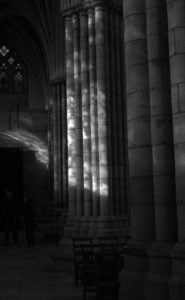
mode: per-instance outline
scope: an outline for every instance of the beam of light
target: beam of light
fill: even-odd
[[[5,138],[7,140],[16,142],[22,146],[34,152],[37,160],[46,166],[47,169],[48,167],[49,156],[48,153],[48,148],[46,144],[40,138],[33,134],[27,131],[20,129],[16,129],[18,130],[7,131],[3,133],[3,135]]]

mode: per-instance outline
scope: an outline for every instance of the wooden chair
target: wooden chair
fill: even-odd
[[[86,300],[87,294],[90,293],[96,293],[97,291],[97,267],[96,265],[93,261],[89,264],[87,264],[83,266],[82,271],[82,277],[83,295],[83,300]]]
[[[115,261],[114,260],[110,261],[103,260],[98,266],[96,278],[97,285],[96,286],[97,300],[118,300],[119,298],[119,290],[120,286],[119,279],[119,269]]]
[[[73,239],[73,249],[74,263],[74,267],[75,285],[77,286],[79,281],[83,280],[82,279],[82,269],[85,263],[86,265],[91,258],[92,252],[92,239],[90,238],[85,239],[79,238],[81,239]]]
[[[87,265],[83,267],[82,276],[83,296],[83,300],[87,300],[87,294],[91,293],[95,293],[96,295],[97,300],[118,300],[119,296],[119,290],[120,286],[119,279],[119,270],[114,260],[104,260],[100,263],[99,259],[96,264],[93,264]]]

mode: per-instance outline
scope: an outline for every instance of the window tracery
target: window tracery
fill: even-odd
[[[0,92],[17,92],[22,93],[20,92],[25,92],[26,87],[25,68],[24,64],[20,58],[17,54],[17,53],[10,49],[5,45],[1,45],[3,46],[0,46]]]

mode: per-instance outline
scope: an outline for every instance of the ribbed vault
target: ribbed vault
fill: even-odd
[[[56,21],[56,12],[58,9],[57,5],[59,5],[58,1],[38,0],[0,0],[0,39],[1,43],[8,44],[8,46],[15,49],[25,61],[29,68],[31,68],[39,77],[41,83],[45,85],[44,89],[46,92],[47,82],[53,77],[56,61],[55,54],[57,30]]]

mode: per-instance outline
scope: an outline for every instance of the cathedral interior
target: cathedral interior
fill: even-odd
[[[22,203],[25,194],[29,196],[34,205],[37,231],[52,245],[57,242],[57,256],[63,256],[63,248],[72,246],[72,239],[82,238],[117,237],[125,240],[127,244],[124,254],[124,266],[120,274],[121,285],[119,299],[132,300],[185,300],[185,103],[185,37],[185,0],[0,0],[0,207],[6,190],[11,190],[13,197]],[[32,299],[27,296],[21,298],[2,296],[2,299]],[[60,299],[45,295],[37,299]],[[73,294],[74,298],[59,298],[62,299],[83,299]],[[1,217],[0,230],[3,235],[3,222]],[[3,249],[3,254],[9,253],[10,249]]]

